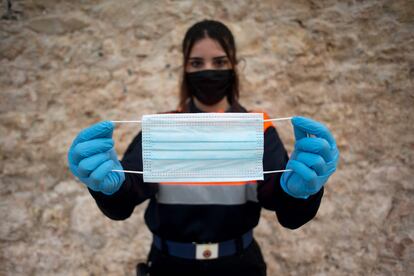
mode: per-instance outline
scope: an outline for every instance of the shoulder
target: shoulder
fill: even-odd
[[[164,114],[179,113],[184,113],[180,110],[178,109],[174,110],[167,111],[161,112],[156,113],[158,114]]]

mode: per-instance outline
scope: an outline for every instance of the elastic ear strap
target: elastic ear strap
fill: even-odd
[[[284,117],[282,118],[267,119],[264,120],[264,122],[271,121],[277,121],[290,120],[293,118],[291,117]]]
[[[263,171],[264,174],[276,173],[285,172],[289,172],[294,170],[291,169],[286,169],[282,170],[278,170],[268,171]]]
[[[143,174],[143,171],[138,171],[124,170],[111,170],[114,172],[121,172],[135,174]]]
[[[110,122],[115,123],[142,123],[142,121],[140,120],[127,120],[115,121],[115,120]]]

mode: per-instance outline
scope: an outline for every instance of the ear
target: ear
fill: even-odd
[[[247,64],[245,58],[243,58],[236,60],[236,62],[235,67],[236,65],[239,69],[240,67],[239,63],[240,64],[241,63],[243,64],[241,68],[241,71],[244,71],[246,67]]]

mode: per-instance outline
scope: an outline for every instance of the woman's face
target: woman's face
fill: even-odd
[[[185,66],[185,71],[189,73],[198,71],[207,70],[226,70],[232,68],[231,63],[222,47],[217,41],[207,37],[196,42],[193,46],[186,65]]]

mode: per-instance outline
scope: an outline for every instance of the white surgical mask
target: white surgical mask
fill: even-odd
[[[277,171],[263,172],[263,165],[264,121],[262,113],[175,113],[169,114],[144,115],[142,119],[142,146],[143,172],[129,171],[123,172],[142,173],[144,182],[217,182],[263,180],[264,173],[281,172]],[[289,118],[281,118],[276,120],[291,119]],[[118,122],[133,122],[131,121],[113,121]]]

